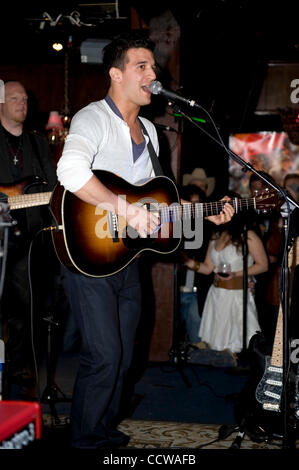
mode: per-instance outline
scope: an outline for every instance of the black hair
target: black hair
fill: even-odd
[[[283,183],[285,185],[288,180],[291,179],[295,178],[299,178],[299,173],[292,172],[294,173],[289,173],[285,175]]]
[[[251,187],[253,182],[256,181],[260,181],[264,184],[262,185],[269,185],[261,178],[256,174],[254,173],[252,173],[249,180],[249,187]],[[263,171],[259,171],[259,173],[262,177],[263,176],[270,181],[275,184],[275,182],[273,178],[267,173]]]
[[[116,67],[123,70],[127,60],[127,51],[132,48],[144,48],[149,50],[152,52],[154,51],[155,45],[153,41],[149,39],[147,35],[138,31],[134,31],[117,37],[113,39],[110,43],[105,46],[103,50],[103,64],[105,73],[109,79],[109,71],[112,67]]]
[[[229,222],[225,224],[221,224],[215,228],[215,237],[213,238],[218,238],[222,232],[226,232],[230,235],[231,239],[231,243],[236,246],[239,250],[241,249],[244,236],[244,230],[255,230],[253,222],[246,211],[241,211],[234,214],[232,218]],[[241,199],[240,195],[236,192],[232,191],[228,191],[227,194],[231,199],[236,198]]]

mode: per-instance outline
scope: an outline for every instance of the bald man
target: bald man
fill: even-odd
[[[11,211],[11,216],[17,221],[18,227],[17,231],[10,229],[8,255],[1,311],[4,326],[6,346],[5,382],[4,397],[11,399],[20,399],[27,398],[25,385],[28,384],[28,379],[32,374],[32,355],[30,333],[30,294],[28,274],[28,254],[30,243],[41,228],[49,224],[48,220],[47,208],[43,206]],[[28,96],[25,88],[19,81],[9,81],[4,84],[4,102],[0,104],[0,184],[2,193],[19,194],[30,181],[42,181],[29,188],[27,192],[40,192],[52,190],[56,182],[56,175],[47,140],[44,136],[26,130],[24,126],[28,111]],[[33,256],[32,279],[39,278],[40,284],[36,291],[42,295],[43,289],[43,277],[42,272],[37,270],[35,260],[37,251]],[[36,244],[40,249],[41,241]],[[34,283],[33,289],[37,288]]]

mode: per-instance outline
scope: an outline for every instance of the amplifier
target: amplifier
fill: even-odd
[[[0,401],[0,449],[20,449],[25,447],[35,440],[41,438],[41,405],[36,402],[14,401]]]

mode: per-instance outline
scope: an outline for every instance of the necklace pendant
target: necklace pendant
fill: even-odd
[[[17,157],[17,155],[14,155],[13,161],[14,165],[18,165],[17,164],[19,161]]]

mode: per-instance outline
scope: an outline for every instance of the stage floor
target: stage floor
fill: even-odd
[[[127,410],[127,413],[118,428],[130,436],[129,449],[202,449],[211,450],[215,449],[224,450],[231,447],[238,434],[234,411],[235,400],[247,380],[247,374],[238,374],[235,369],[187,364],[181,371],[169,363],[150,363],[140,375],[134,386],[133,397]],[[63,400],[55,404],[58,420],[53,415],[48,404],[42,404],[43,416],[43,429],[42,446],[58,446],[62,449],[70,448],[70,413],[72,390],[78,363],[78,356],[74,354],[66,354],[61,357],[57,365],[56,382],[62,393],[57,394]],[[256,442],[246,432],[239,448],[255,450],[275,450],[282,449],[283,443],[281,438],[274,438],[269,441]],[[219,439],[219,429],[227,428],[231,433],[224,439]],[[44,368],[40,375],[40,388],[42,392],[45,385],[46,376]],[[299,449],[299,435],[295,447]],[[62,394],[69,400],[65,402]]]
[[[221,450],[231,448],[234,441],[237,436],[237,430],[235,430],[225,439],[218,439],[219,431],[222,425],[220,424],[209,424],[156,421],[124,419],[118,428],[131,437],[127,449],[151,449],[155,448],[184,449],[217,449]],[[69,447],[69,416],[60,415],[61,422],[58,426],[52,416],[48,414],[43,414],[44,430],[44,445],[48,442],[53,444],[53,440],[60,441],[59,447],[64,440],[64,448]],[[282,440],[278,439],[268,442],[255,442],[251,440],[249,436],[245,434],[244,438],[241,443],[240,449],[265,450],[273,450],[282,449]],[[296,449],[299,449],[299,438],[296,443]]]

